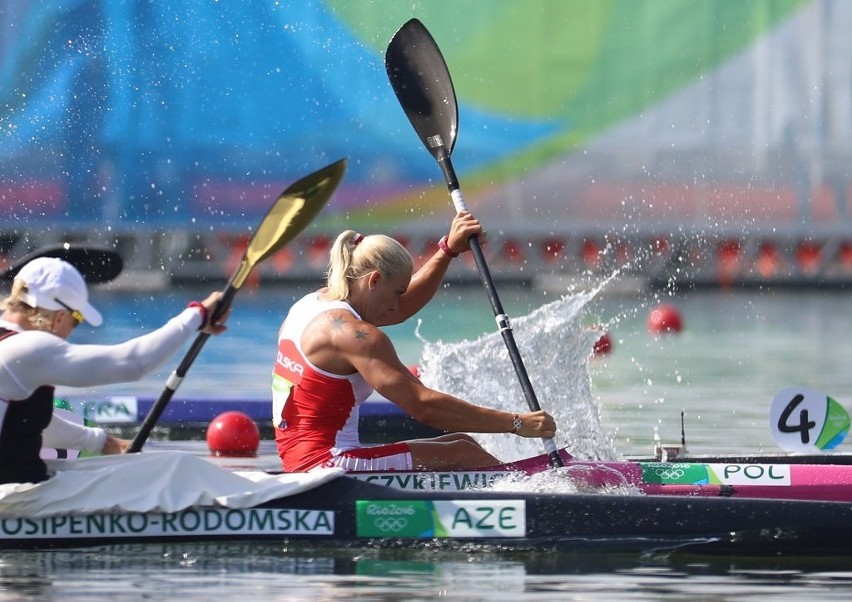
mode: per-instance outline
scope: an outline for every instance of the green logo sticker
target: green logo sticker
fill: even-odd
[[[668,485],[705,485],[709,484],[742,485],[787,486],[791,485],[791,471],[789,465],[766,464],[711,464],[689,463],[659,463],[641,462],[642,478],[645,483]]]
[[[467,500],[459,501],[381,500],[381,501],[356,501],[356,532],[358,537],[419,538],[451,538],[524,537],[526,533],[526,517],[525,500]]]
[[[674,484],[681,485],[706,484],[710,481],[707,466],[703,464],[675,463],[650,463],[644,462],[640,463],[642,470],[642,478],[645,483],[656,484]]]
[[[821,450],[831,450],[841,443],[845,438],[850,428],[850,416],[846,411],[837,401],[830,397],[827,397],[827,407],[825,423],[819,436],[816,443],[816,447]]]

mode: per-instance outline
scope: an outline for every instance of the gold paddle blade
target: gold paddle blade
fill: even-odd
[[[229,284],[235,288],[240,288],[255,265],[280,249],[298,235],[316,216],[330,199],[346,171],[346,159],[342,159],[295,182],[282,193],[264,218],[249,242],[239,268]]]

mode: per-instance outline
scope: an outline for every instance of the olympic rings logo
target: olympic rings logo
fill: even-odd
[[[685,475],[685,471],[681,469],[675,469],[669,468],[665,469],[656,469],[654,474],[664,480],[675,480],[679,479]]]
[[[408,524],[408,520],[406,518],[394,517],[380,517],[375,519],[374,524],[378,529],[384,532],[398,532],[405,528]]]

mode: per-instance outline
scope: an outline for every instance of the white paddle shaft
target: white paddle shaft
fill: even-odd
[[[457,212],[466,211],[467,209],[462,193],[460,189],[456,189],[451,192],[451,196],[453,204]]]

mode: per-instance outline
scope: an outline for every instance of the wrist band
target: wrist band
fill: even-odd
[[[523,425],[520,416],[517,414],[513,414],[512,430],[511,431],[512,434],[517,434]]]
[[[200,302],[196,301],[192,301],[186,306],[189,308],[196,308],[200,309],[202,319],[202,323],[198,330],[201,331],[208,324],[209,314],[207,308]]]
[[[454,251],[449,247],[448,242],[448,236],[444,235],[438,242],[438,247],[445,253],[452,258],[458,257],[459,253]]]

